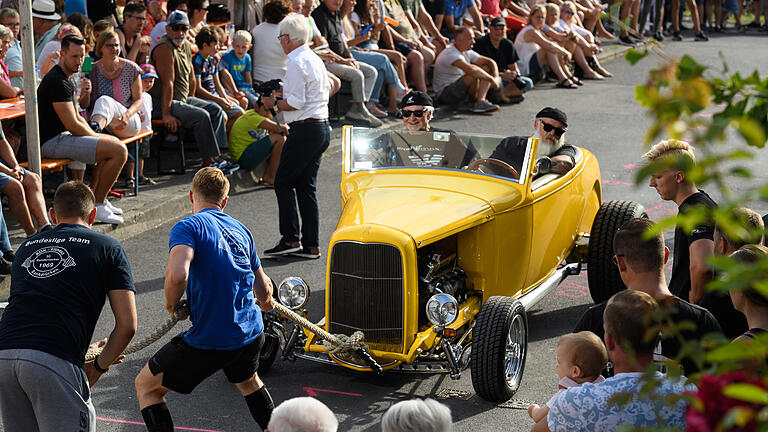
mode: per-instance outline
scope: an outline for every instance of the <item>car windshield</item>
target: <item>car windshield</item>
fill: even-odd
[[[351,172],[395,168],[440,169],[471,171],[486,175],[502,177],[516,181],[520,178],[525,178],[525,171],[530,151],[530,144],[527,136],[517,137],[508,137],[480,134],[468,134],[445,130],[418,131],[396,130],[382,130],[362,128],[347,128],[344,135],[345,157],[345,172]]]

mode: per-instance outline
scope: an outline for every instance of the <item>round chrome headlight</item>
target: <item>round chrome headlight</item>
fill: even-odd
[[[303,307],[308,301],[310,293],[310,289],[307,283],[300,277],[288,277],[281,282],[277,290],[277,295],[280,302],[291,309],[295,310]]]
[[[442,293],[431,296],[426,305],[426,311],[428,319],[435,325],[446,326],[451,324],[458,318],[458,304],[456,299],[452,295]]]

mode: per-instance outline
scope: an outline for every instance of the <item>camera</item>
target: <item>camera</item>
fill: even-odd
[[[519,75],[517,76],[515,76],[515,77],[512,81],[518,89],[522,90],[524,89],[526,85],[525,81],[523,81]]]
[[[282,81],[279,79],[273,79],[254,86],[254,91],[260,95],[266,97],[270,96],[273,92],[281,89],[282,85]]]

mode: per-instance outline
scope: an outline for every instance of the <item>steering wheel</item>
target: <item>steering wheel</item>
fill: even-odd
[[[475,161],[470,164],[467,169],[473,171],[484,172],[479,169],[481,165],[486,164],[495,165],[500,167],[504,169],[510,173],[513,179],[519,180],[519,174],[516,169],[507,163],[501,160],[492,158],[483,158]]]

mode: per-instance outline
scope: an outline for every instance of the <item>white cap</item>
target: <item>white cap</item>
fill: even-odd
[[[55,5],[53,0],[34,0],[32,4],[32,18],[39,18],[47,20],[52,20],[57,21],[61,19],[61,15],[56,12]]]

